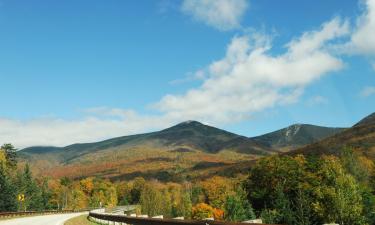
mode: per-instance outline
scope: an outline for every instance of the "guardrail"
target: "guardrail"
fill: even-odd
[[[90,212],[89,217],[96,219],[96,222],[102,223],[113,222],[122,224],[122,223],[126,224],[139,225],[249,225],[249,223],[243,223],[225,222],[219,221],[203,220],[199,221],[193,220],[189,220],[167,219],[148,218],[136,217],[131,217],[123,215],[118,215],[108,214],[104,213]],[[274,224],[266,224],[252,223],[252,225],[276,225]]]
[[[83,210],[56,210],[38,211],[33,211],[15,212],[0,212],[0,218],[8,218],[26,216],[42,215],[55,214],[72,213],[76,212],[80,212],[89,211],[93,209],[85,209]]]

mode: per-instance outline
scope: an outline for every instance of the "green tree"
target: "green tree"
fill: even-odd
[[[320,184],[315,188],[316,201],[313,205],[316,212],[323,218],[324,222],[335,222],[344,225],[349,224],[356,225],[365,224],[365,219],[363,215],[363,203],[359,184],[353,176],[347,174],[337,158],[333,157],[325,157],[319,172],[319,176],[322,179]]]
[[[178,215],[176,216],[182,216],[186,218],[190,218],[191,216],[192,207],[192,203],[190,194],[186,191],[183,191],[183,193],[181,193],[181,198],[180,203],[178,206],[178,211],[177,209]]]
[[[224,208],[225,210],[225,219],[229,221],[243,221],[251,219],[255,219],[255,214],[252,207],[250,203],[246,197],[246,193],[245,192],[242,188],[238,188],[238,189],[235,194],[236,195],[231,195],[227,196]]]
[[[141,192],[140,201],[142,212],[142,213],[146,214],[150,216],[154,216],[162,214],[163,210],[163,197],[160,191],[154,187],[154,184],[150,183],[146,183],[143,188]]]
[[[48,181],[47,179],[43,179],[41,185],[40,190],[41,188],[41,195],[42,207],[44,210],[48,210],[52,209],[53,206],[51,205],[50,200],[52,196],[52,192],[49,188],[48,185]]]
[[[130,202],[133,204],[138,204],[140,201],[141,192],[144,187],[144,186],[146,182],[143,177],[136,177],[133,183],[133,187],[130,192],[132,201]]]
[[[306,164],[306,159],[302,156],[293,157],[287,156],[274,156],[261,159],[251,168],[248,180],[245,185],[245,187],[248,192],[248,197],[256,210],[260,211],[272,205],[277,197],[277,192],[276,187],[282,187],[284,188],[283,192],[288,196],[293,196],[296,190],[298,189],[302,182],[307,183],[315,179],[311,175],[307,173]],[[307,189],[310,185],[306,185]]]
[[[277,210],[273,209],[273,210],[265,208],[265,209],[262,210],[260,214],[260,218],[261,218],[263,223],[271,224],[275,224],[278,223],[278,218],[280,217],[280,213]]]
[[[297,224],[297,221],[296,221],[294,209],[292,207],[292,198],[289,197],[284,191],[286,188],[279,184],[276,188],[276,195],[273,204],[273,208],[277,210],[278,214],[279,215],[275,218],[277,223],[290,224]]]
[[[24,194],[25,196],[25,200],[23,204],[24,209],[29,210],[42,210],[44,209],[43,204],[42,193],[40,189],[33,178],[32,175],[30,168],[28,164],[26,164],[23,173],[18,175],[17,179],[18,193],[20,194]]]
[[[9,211],[16,211],[17,209],[17,205],[15,188],[12,184],[6,173],[5,169],[1,163],[0,166],[0,212]]]
[[[163,189],[162,192],[162,202],[163,202],[161,206],[163,208],[160,210],[160,214],[166,217],[171,217],[171,216],[175,217],[175,213],[173,213],[172,208],[174,209],[176,208],[172,206],[172,199],[171,194],[167,189]]]
[[[293,203],[292,202],[295,215],[295,221],[299,221],[298,222],[299,225],[310,225],[314,224],[314,219],[312,215],[311,200],[306,192],[306,191],[301,188],[299,188],[296,193],[296,197]]]

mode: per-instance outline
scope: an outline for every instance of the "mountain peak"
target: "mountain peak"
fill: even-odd
[[[177,129],[194,128],[199,128],[206,127],[206,125],[200,122],[193,120],[188,120],[183,122],[182,122],[175,125],[169,128],[168,128],[164,130]]]
[[[299,124],[294,124],[282,129],[266,134],[254,138],[252,139],[262,144],[276,149],[283,148],[295,148],[312,143],[333,135],[344,130],[340,128],[334,128],[317,126],[308,124],[304,124],[298,123]]]
[[[285,129],[285,136],[290,138],[296,135],[297,135],[297,134],[300,130],[303,125],[304,124],[294,124],[290,126]]]
[[[182,122],[176,125],[189,125],[187,124],[192,125],[199,125],[197,124],[202,125],[203,125],[203,124],[197,121],[193,120],[189,120]]]
[[[366,125],[375,124],[375,113],[373,113],[369,115],[368,116],[361,120],[356,124],[355,123],[354,127]]]

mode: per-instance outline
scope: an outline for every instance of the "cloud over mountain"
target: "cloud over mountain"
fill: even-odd
[[[182,95],[166,95],[156,105],[157,109],[172,117],[197,119],[214,123],[223,123],[243,120],[252,114],[277,105],[289,104],[296,101],[306,86],[323,76],[339,70],[343,67],[343,61],[330,53],[326,48],[327,43],[335,39],[348,34],[349,30],[348,23],[336,18],[320,26],[322,27],[318,30],[306,32],[301,36],[289,42],[285,52],[279,55],[272,55],[269,50],[273,47],[269,36],[258,34],[253,34],[234,37],[227,48],[226,56],[222,59],[214,62],[205,68],[206,78],[200,87],[191,89]]]

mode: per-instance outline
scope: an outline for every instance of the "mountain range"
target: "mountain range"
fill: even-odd
[[[306,124],[296,124],[270,133],[255,137],[247,137],[239,135],[194,121],[186,121],[169,128],[156,132],[120,137],[93,143],[75,144],[64,147],[55,147],[39,146],[26,148],[18,152],[23,163],[29,163],[35,173],[58,178],[65,176],[73,178],[78,178],[90,176],[97,176],[106,177],[115,180],[128,180],[140,176],[147,178],[154,178],[164,181],[177,181],[207,177],[237,165],[246,165],[263,156],[287,152],[307,154],[316,153],[326,153],[331,154],[346,145],[361,146],[363,152],[375,152],[375,114],[371,114],[350,128],[334,128],[317,126]]]
[[[363,155],[375,161],[375,112],[360,121],[350,128],[322,140],[300,148],[290,153],[293,154],[320,154],[327,154],[340,155],[342,149],[346,148],[350,148],[362,155]]]

